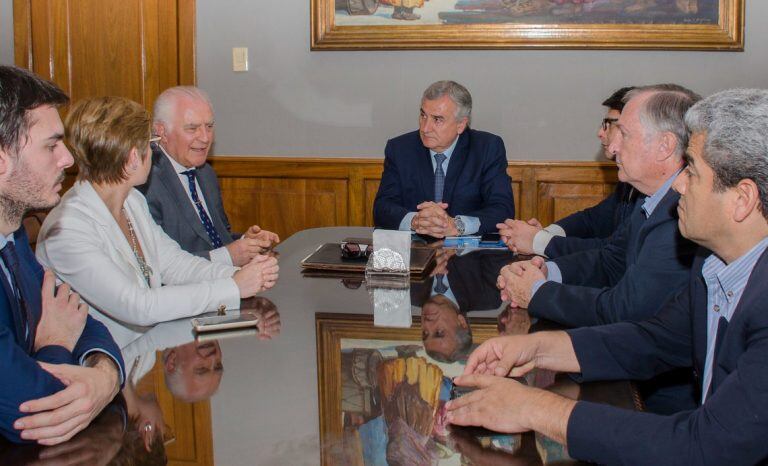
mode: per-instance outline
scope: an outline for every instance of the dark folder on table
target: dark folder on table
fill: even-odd
[[[301,267],[305,269],[344,272],[351,272],[364,273],[367,262],[366,258],[356,259],[346,259],[341,257],[341,248],[340,243],[327,243],[320,246],[311,254],[301,261]],[[410,268],[411,275],[421,275],[427,272],[432,265],[433,259],[435,255],[435,249],[431,248],[422,248],[416,247],[411,249]]]

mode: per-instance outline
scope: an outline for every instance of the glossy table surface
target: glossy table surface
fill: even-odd
[[[313,465],[321,463],[320,405],[318,399],[318,366],[334,359],[328,354],[317,355],[316,315],[321,314],[333,321],[345,321],[335,314],[364,315],[361,326],[373,329],[374,299],[384,298],[360,280],[306,276],[298,263],[323,243],[371,235],[370,227],[335,227],[306,230],[293,235],[277,247],[281,269],[277,286],[262,294],[263,299],[244,305],[256,309],[265,324],[260,330],[218,339],[216,343],[195,343],[189,319],[158,325],[123,351],[135,383],[141,388],[144,374],[165,372],[165,386],[154,382],[155,398],[162,401],[172,397],[205,402],[209,398],[210,415],[174,418],[172,429],[210,431],[212,437],[212,457],[216,465]],[[523,310],[512,311],[503,306],[493,283],[499,267],[516,259],[507,251],[477,251],[451,257],[438,271],[445,270],[462,315],[469,313],[470,327],[481,321],[483,330],[475,332],[475,342],[498,329],[514,333],[545,328],[547,323],[531,321]],[[417,435],[426,444],[422,464],[539,464],[567,459],[555,443],[532,433],[500,440],[487,437],[477,440],[470,431],[440,439],[428,431]],[[382,455],[371,460],[371,449],[383,441],[357,432],[372,430],[362,425],[383,425],[386,402],[366,392],[375,405],[359,412],[328,413],[324,427],[337,429],[324,435],[323,457],[327,464],[388,464]],[[566,377],[542,374],[529,381],[539,386],[552,384],[561,394],[606,402],[631,409],[638,406],[631,384],[624,382],[578,386]],[[418,319],[423,302],[432,294],[430,281],[395,293],[398,297],[409,296],[414,322],[412,334],[421,335]],[[335,373],[323,380],[326,400],[348,407],[346,395],[328,393],[349,382],[331,365]],[[138,430],[158,430],[168,419],[151,408],[139,410]],[[19,464],[46,454],[44,450],[21,456],[19,447],[5,447],[2,452]],[[447,368],[450,364],[430,360],[421,348],[410,348],[406,353],[430,367]],[[188,360],[190,379],[179,384],[169,374],[173,364],[181,368]],[[376,330],[399,340],[399,329],[380,329]],[[102,462],[116,447],[102,448],[98,456]],[[376,354],[380,361],[393,351],[393,344]],[[136,403],[136,394],[128,394],[129,414]],[[341,340],[343,345],[370,345],[370,343]],[[390,318],[390,322],[403,321],[403,314]],[[429,421],[438,408],[433,402]],[[121,437],[115,434],[113,444]]]

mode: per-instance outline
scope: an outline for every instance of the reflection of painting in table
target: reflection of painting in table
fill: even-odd
[[[464,362],[443,363],[429,358],[421,344],[418,318],[411,329],[390,329],[373,327],[369,316],[341,315],[318,315],[318,360],[323,464],[368,465],[459,464],[474,464],[478,459],[489,455],[506,462],[526,457],[533,464],[540,464],[542,457],[549,462],[569,459],[562,446],[541,435],[508,435],[447,428],[444,417],[444,404],[451,397],[452,379],[463,371]],[[472,326],[476,344],[496,334],[495,322],[473,319]],[[527,378],[529,384],[542,387],[552,385],[555,376],[549,371],[533,372]]]
[[[535,24],[690,24],[717,25],[719,16],[719,0],[428,0],[419,8],[413,8],[419,19],[413,20],[404,20],[391,17],[395,11],[392,0],[336,0],[335,25],[343,26],[390,25],[487,24],[512,23]]]

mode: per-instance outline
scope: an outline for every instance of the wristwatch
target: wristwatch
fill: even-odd
[[[457,236],[463,236],[465,232],[465,225],[461,218],[457,216],[457,217],[454,218],[454,223],[458,233]]]

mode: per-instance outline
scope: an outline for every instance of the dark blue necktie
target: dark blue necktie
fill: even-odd
[[[435,172],[434,191],[434,196],[435,202],[439,203],[442,202],[445,179],[445,173],[443,169],[443,163],[446,159],[446,156],[442,153],[436,153],[434,157],[436,164]]]
[[[192,169],[181,173],[187,176],[189,183],[189,188],[192,199],[196,207],[202,223],[214,248],[220,248],[223,244],[219,235],[216,231],[211,220],[206,211],[198,195],[195,182],[196,170]]]
[[[9,272],[11,280],[11,286],[16,304],[14,319],[16,323],[17,338],[19,342],[23,342],[27,352],[31,355],[34,345],[35,332],[37,324],[35,316],[40,315],[41,307],[40,286],[32,278],[25,276],[20,269],[18,256],[13,242],[9,241],[0,251],[0,256]]]
[[[445,275],[443,274],[436,274],[435,277],[435,283],[436,281],[434,288],[435,292],[440,294],[444,294],[447,292],[448,288],[445,283],[444,280]]]

